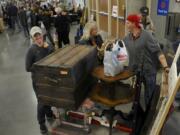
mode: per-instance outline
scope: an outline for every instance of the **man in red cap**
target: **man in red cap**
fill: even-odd
[[[158,43],[154,38],[151,33],[142,29],[141,24],[141,17],[136,14],[132,14],[127,17],[126,24],[127,29],[129,33],[124,39],[125,44],[129,53],[129,67],[136,72],[140,70],[143,76],[143,81],[145,88],[145,103],[146,107],[148,106],[152,97],[156,84],[156,78],[158,62],[160,62],[164,70],[164,71],[168,72],[169,70],[164,54],[162,53]]]

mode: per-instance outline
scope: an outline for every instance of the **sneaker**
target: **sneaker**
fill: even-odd
[[[40,130],[42,134],[44,134],[48,132],[47,128],[45,124],[40,124]]]

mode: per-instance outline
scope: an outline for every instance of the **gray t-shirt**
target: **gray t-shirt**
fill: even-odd
[[[161,50],[157,41],[152,35],[151,33],[144,30],[141,31],[140,37],[134,40],[131,33],[127,35],[124,39],[125,44],[127,48],[129,55],[129,67],[134,70],[136,71],[136,70],[143,66],[143,70],[145,74],[156,74],[157,70],[158,61],[158,55],[160,54]]]

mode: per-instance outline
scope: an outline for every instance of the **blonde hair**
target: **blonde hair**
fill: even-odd
[[[90,39],[88,38],[92,35],[90,35],[91,31],[93,28],[97,28],[97,25],[95,21],[89,21],[91,22],[87,22],[84,28],[83,35],[81,39],[85,40]]]
[[[56,13],[59,14],[62,12],[62,8],[58,7],[56,7],[55,10]]]

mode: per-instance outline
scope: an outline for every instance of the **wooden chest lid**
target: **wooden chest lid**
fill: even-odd
[[[63,48],[59,49],[53,53],[49,55],[41,60],[35,63],[35,65],[41,66],[56,67],[73,67],[76,63],[82,59],[91,52],[95,50],[95,47],[84,45],[71,45],[67,46]]]

